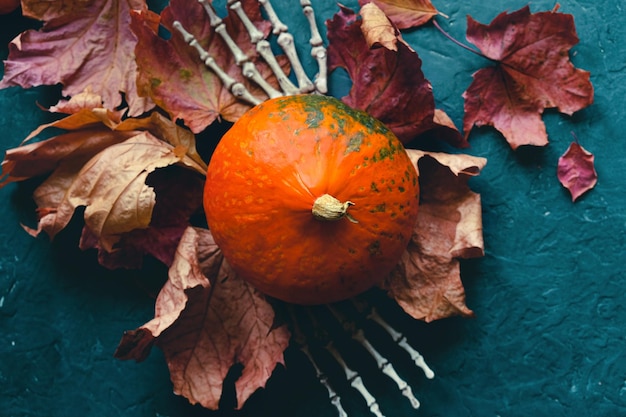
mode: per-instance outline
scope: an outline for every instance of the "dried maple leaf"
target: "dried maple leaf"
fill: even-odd
[[[397,42],[397,51],[382,48],[370,49],[362,31],[363,20],[358,20],[356,14],[348,8],[340,6],[340,11],[327,23],[329,44],[328,49],[328,62],[330,71],[342,66],[348,73],[353,83],[348,96],[341,98],[345,103],[354,108],[364,110],[384,123],[405,143],[413,139],[420,134],[434,127],[433,121],[435,108],[431,85],[425,78],[421,70],[421,61],[416,53],[402,42]]]
[[[575,68],[569,59],[568,52],[578,41],[572,15],[553,12],[543,12],[531,14],[528,6],[510,14],[504,13],[497,16],[488,26],[480,24],[468,16],[467,39],[478,47],[484,56],[496,62],[495,66],[479,70],[475,73],[473,82],[464,94],[465,104],[464,130],[467,137],[473,126],[492,125],[503,134],[513,149],[521,145],[543,146],[549,142],[541,116],[545,108],[555,108],[569,115],[593,103],[593,91],[589,72]]]
[[[572,201],[576,201],[581,195],[595,186],[597,182],[597,174],[594,165],[594,155],[586,150],[576,142],[572,142],[565,153],[559,158],[558,163],[557,175],[560,182],[571,194]]]
[[[222,392],[224,379],[232,366],[238,363],[243,365],[242,374],[235,384],[238,403],[240,408],[253,392],[264,386],[276,366],[284,363],[283,353],[288,345],[290,336],[286,326],[274,327],[274,311],[263,295],[238,278],[225,261],[221,252],[206,229],[188,228],[180,242],[174,262],[170,268],[169,279],[158,296],[155,309],[155,318],[138,329],[125,333],[116,352],[117,358],[143,360],[155,342],[164,352],[176,393],[185,397],[192,403],[199,403],[207,408],[217,409]]]
[[[169,40],[162,39],[151,26],[145,23],[146,14],[133,14],[132,29],[139,39],[136,51],[139,74],[137,81],[141,94],[151,97],[157,104],[168,112],[173,119],[182,119],[192,131],[198,133],[218,118],[222,118],[228,121],[235,121],[251,106],[233,96],[216,75],[206,67],[195,49],[186,44],[183,38],[172,26],[174,21],[179,21],[185,29],[196,37],[201,45],[231,77],[244,84],[253,95],[260,97],[266,96],[261,89],[243,77],[234,57],[220,36],[211,28],[208,17],[200,3],[181,0],[173,0],[161,13],[161,23],[173,34]],[[262,76],[276,88],[277,82],[269,67],[260,60],[245,28],[240,20],[229,15],[223,19],[227,31],[238,45],[256,65]],[[243,0],[242,6],[253,23],[267,36],[271,27],[270,23],[262,18],[258,2],[250,0]],[[287,60],[280,59],[284,66]]]
[[[0,83],[0,88],[18,85],[27,88],[40,85],[53,85],[59,83],[63,85],[63,96],[73,96],[82,92],[89,87],[102,96],[105,108],[116,109],[123,102],[120,92],[124,92],[130,115],[138,115],[153,107],[153,103],[138,96],[136,86],[136,66],[134,58],[136,39],[130,29],[130,10],[145,11],[147,7],[144,0],[117,0],[109,1],[99,0],[87,2],[74,1],[64,2],[42,2],[34,0],[23,0],[22,5],[24,15],[45,22],[40,30],[28,30],[10,42],[8,59],[5,63],[4,77]]]
[[[464,155],[455,155],[408,150],[409,155],[419,168],[421,193],[418,220],[412,239],[398,266],[382,285],[406,312],[414,318],[428,322],[455,315],[472,316],[473,312],[465,305],[465,293],[460,277],[459,258],[470,258],[484,256],[480,196],[470,190],[467,184],[469,177],[477,175],[485,164],[486,159]]]
[[[423,25],[428,22],[440,12],[432,5],[431,0],[359,0],[359,4],[363,6],[371,1],[379,7],[399,29],[406,29],[415,28]]]

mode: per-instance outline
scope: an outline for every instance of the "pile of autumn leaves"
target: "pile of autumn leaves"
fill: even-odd
[[[200,211],[206,163],[196,150],[196,136],[219,118],[233,122],[250,107],[234,98],[178,35],[166,40],[157,35],[160,24],[172,31],[172,21],[180,21],[232,76],[258,95],[260,90],[243,78],[230,53],[212,29],[197,1],[175,0],[157,16],[141,0],[78,2],[72,6],[23,0],[23,14],[45,22],[39,31],[26,31],[13,40],[0,87],[63,84],[63,95],[71,97],[48,110],[67,116],[35,130],[21,146],[7,151],[2,167],[1,186],[33,177],[47,176],[34,193],[39,219],[36,229],[26,229],[35,236],[44,231],[52,238],[67,225],[78,207],[84,207],[84,226],[79,244],[82,249],[96,248],[100,264],[110,268],[139,268],[146,253],[169,265],[169,278],[156,299],[155,318],[138,329],[125,333],[115,355],[121,358],[142,360],[155,343],[164,351],[176,392],[208,408],[217,408],[225,376],[236,362],[244,366],[236,387],[239,408],[254,391],[265,384],[288,346],[290,335],[286,326],[274,327],[276,313],[267,299],[242,281],[230,269],[207,229],[191,225],[190,218]],[[593,103],[593,92],[588,73],[573,67],[567,53],[577,40],[572,16],[554,11],[531,14],[528,8],[498,16],[488,27],[468,18],[467,38],[495,65],[478,70],[465,96],[464,136],[456,129],[445,113],[435,108],[431,85],[422,75],[420,58],[402,39],[399,30],[429,23],[439,12],[427,0],[408,4],[392,0],[378,0],[362,7],[359,15],[343,6],[327,24],[329,71],[341,67],[347,71],[354,85],[343,101],[376,117],[388,125],[404,143],[419,143],[420,135],[427,133],[458,147],[465,147],[472,126],[493,125],[512,146],[547,144],[547,134],[540,116],[544,109],[554,107],[568,115]],[[467,179],[478,174],[487,161],[477,157],[407,150],[420,172],[421,208],[413,239],[392,275],[380,283],[411,317],[430,321],[454,315],[470,316],[459,274],[459,259],[483,256],[480,197],[468,188]],[[559,164],[559,176],[575,198],[595,183],[592,156],[574,144]],[[253,57],[254,51],[241,22],[230,15],[224,21],[239,46]],[[271,30],[254,0],[244,0],[244,10],[267,37]],[[43,130],[54,127],[66,132],[45,140],[31,143]],[[254,62],[270,83],[277,84],[266,65],[254,56]],[[120,25],[100,24],[104,17],[114,15]]]

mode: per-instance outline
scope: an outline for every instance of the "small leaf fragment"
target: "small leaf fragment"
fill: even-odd
[[[581,195],[593,188],[597,182],[597,173],[594,166],[594,155],[586,150],[578,142],[572,142],[564,154],[558,160],[557,176],[560,182],[570,193],[573,202],[577,200]]]

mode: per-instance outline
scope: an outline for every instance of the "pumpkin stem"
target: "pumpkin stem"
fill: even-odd
[[[328,194],[324,194],[316,199],[312,208],[312,213],[316,219],[327,221],[335,221],[345,217],[353,223],[358,223],[358,221],[351,216],[347,211],[350,206],[354,205],[354,203],[350,201],[343,202]]]

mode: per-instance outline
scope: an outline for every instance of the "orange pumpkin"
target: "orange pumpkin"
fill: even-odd
[[[12,12],[17,9],[20,5],[21,4],[20,0],[0,0],[0,15],[8,14]]]
[[[419,193],[418,174],[398,139],[382,123],[363,112],[354,110],[333,97],[314,95],[297,95],[268,100],[245,113],[221,139],[210,161],[205,188],[204,205],[210,230],[228,262],[238,274],[262,292],[284,301],[302,304],[328,303],[352,297],[382,281],[398,262],[410,239],[417,217]]]

